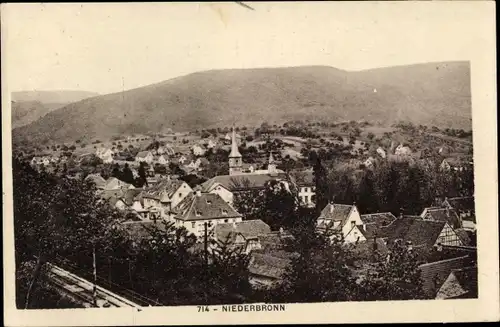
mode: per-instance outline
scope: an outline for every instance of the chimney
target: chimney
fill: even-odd
[[[333,213],[334,209],[334,204],[332,203],[330,203],[330,213]]]
[[[404,212],[404,210],[401,206],[400,211],[400,213],[399,218],[402,219],[404,215],[403,216]]]
[[[201,187],[198,185],[194,190],[196,196],[199,197],[201,196]]]
[[[282,237],[284,233],[284,229],[281,227],[280,226],[279,232],[279,236]]]

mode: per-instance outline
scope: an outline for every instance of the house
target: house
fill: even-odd
[[[167,158],[166,159],[164,155],[160,155],[157,159],[156,162],[161,165],[165,165],[165,166],[169,164],[169,160]]]
[[[450,275],[454,270],[469,267],[471,264],[471,257],[466,255],[464,256],[441,260],[433,262],[421,264],[419,267],[421,274],[422,284],[424,293],[430,298],[436,298],[441,288],[448,279]],[[440,298],[444,295],[446,289],[450,285],[446,285],[441,293]]]
[[[461,197],[445,198],[442,204],[443,207],[456,210],[456,211],[462,219],[470,217],[475,216],[475,206],[474,197],[473,196],[469,197]]]
[[[173,156],[175,155],[175,151],[174,150],[171,146],[165,145],[166,146],[161,146],[156,150],[156,154],[159,155]]]
[[[385,159],[386,157],[386,151],[380,147],[378,147],[376,151],[377,153],[380,157]]]
[[[155,185],[144,190],[142,197],[144,205],[143,204],[144,209],[156,208],[160,213],[161,217],[170,219],[172,210],[181,202],[193,191],[189,185],[183,181],[175,179],[166,178],[160,181]]]
[[[449,224],[445,221],[439,221],[425,220],[418,216],[403,216],[393,221],[393,222],[379,230],[379,237],[384,238],[386,242],[391,244],[398,241],[408,242],[412,244],[412,247],[417,248],[432,249],[432,248],[446,245],[453,246],[463,246],[463,243],[460,238]]]
[[[33,157],[30,163],[32,165],[38,165],[42,163],[42,158],[38,157],[34,156],[36,157]]]
[[[99,174],[89,174],[85,179],[85,181],[89,181],[93,183],[99,191],[100,190],[104,190],[107,183],[107,181]]]
[[[191,169],[192,170],[197,170],[198,168],[198,166],[197,161],[193,161],[193,159],[188,165],[187,163],[186,167]]]
[[[201,146],[197,144],[196,144],[191,147],[192,154],[198,157],[199,156],[203,156],[205,154],[206,150]]]
[[[478,283],[477,285],[478,273],[477,266],[471,266],[473,267],[468,267],[456,269],[452,270],[442,285],[439,289],[435,298],[438,299],[448,299],[471,298],[478,298]]]
[[[148,164],[150,164],[153,162],[154,158],[152,153],[150,152],[152,151],[141,151],[136,155],[135,160],[137,162],[144,162]]]
[[[453,229],[457,229],[462,228],[462,222],[460,218],[454,209],[446,208],[425,208],[420,216],[425,220],[440,221],[446,221]]]
[[[114,153],[111,149],[105,148],[100,148],[96,150],[96,156],[100,158],[104,163],[109,163],[113,162],[113,157]]]
[[[375,159],[372,157],[370,157],[366,159],[363,163],[363,165],[367,168],[372,168],[374,165]]]
[[[291,257],[277,256],[269,254],[256,252],[252,252],[248,267],[250,284],[255,288],[269,288],[276,284],[281,282],[284,274],[292,262]]]
[[[346,243],[359,241],[360,240],[366,239],[361,231],[357,226],[363,225],[358,209],[355,205],[350,205],[329,203],[322,211],[317,221],[316,229],[321,233],[326,233],[329,238],[338,237],[342,238]]]
[[[448,208],[455,210],[458,214],[462,223],[462,227],[469,230],[474,231],[476,230],[476,222],[475,209],[474,196],[470,197],[463,197],[445,198],[445,200],[442,204],[443,207]]]
[[[134,186],[133,185],[126,183],[114,177],[110,177],[106,182],[106,183],[104,186],[104,190],[115,190],[125,188],[131,188]]]
[[[298,196],[300,200],[302,205],[308,207],[313,207],[315,198],[315,186],[313,172],[311,171],[296,171],[291,174],[290,178],[298,192]]]
[[[50,163],[50,161],[49,157],[43,157],[40,162],[43,166],[48,166]]]
[[[443,159],[443,160],[440,165],[440,169],[443,171],[448,171],[452,170],[457,171],[462,171],[466,170],[471,169],[472,163],[467,161],[466,159],[457,157],[450,157]]]
[[[262,248],[260,244],[258,236],[264,234],[271,233],[271,227],[261,220],[248,220],[246,221],[227,223],[222,223],[215,225],[213,237],[218,244],[226,244],[234,248],[239,248],[247,254],[254,250],[259,250]]]
[[[234,196],[232,192],[231,192],[229,188],[218,182],[213,179],[211,179],[201,184],[202,192],[209,193],[217,194],[218,195],[226,202],[231,205],[233,205],[233,200]]]
[[[175,209],[175,213],[174,220],[177,227],[185,227],[191,233],[198,237],[202,237],[205,232],[205,228],[207,228],[207,233],[211,234],[215,225],[222,223],[237,223],[242,221],[243,216],[216,194],[210,193],[204,193],[198,188],[186,196],[178,205]]]
[[[178,159],[178,163],[180,164],[184,164],[188,159],[185,155],[181,155]]]
[[[399,156],[404,155],[411,155],[412,151],[408,146],[404,146],[401,142],[396,148],[394,152],[394,154]]]
[[[215,140],[209,139],[206,143],[206,145],[205,145],[207,149],[211,149],[216,147],[217,146],[217,142]]]

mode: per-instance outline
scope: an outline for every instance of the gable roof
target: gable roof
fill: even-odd
[[[464,256],[462,257],[448,259],[420,265],[419,268],[421,272],[421,277],[423,284],[423,289],[426,294],[430,296],[434,297],[443,284],[454,269],[459,269],[469,265],[470,260],[469,256]]]
[[[216,176],[202,184],[202,187],[205,188],[211,183],[219,183],[226,188],[231,191],[235,191],[251,189],[255,189],[264,188],[265,184],[269,181],[274,180],[282,180],[286,179],[286,174],[277,174],[276,176],[272,176],[268,174],[253,174],[249,174],[231,175],[222,175]]]
[[[157,199],[159,201],[164,193],[168,196],[169,200],[177,190],[185,183],[181,180],[173,179],[162,179],[161,181],[154,185],[146,189],[142,197]]]
[[[248,268],[250,273],[251,274],[261,276],[278,280],[281,279],[287,268],[291,264],[291,259],[286,258],[282,258],[262,253],[252,252]]]
[[[239,218],[243,216],[236,211],[236,210],[222,199],[218,194],[208,193],[201,192],[198,196],[195,192],[189,194],[177,205],[176,210],[177,213],[176,218],[181,220],[188,221],[233,218]]]
[[[257,219],[255,220],[250,220],[234,223],[229,223],[217,224],[215,227],[215,236],[217,240],[223,242],[227,240],[234,241],[237,234],[241,234],[243,237],[248,238],[256,237],[261,234],[270,233],[271,229],[269,225],[261,220]]]
[[[151,237],[151,229],[166,230],[164,222],[160,220],[159,221],[149,220],[143,220],[141,221],[127,221],[120,224],[120,228],[126,232],[130,238],[135,240],[139,240]]]
[[[104,189],[106,190],[110,190],[122,187],[128,187],[131,185],[129,184],[124,182],[115,177],[110,177],[106,182],[105,186],[104,184]]]
[[[318,219],[323,219],[333,221],[339,221],[342,227],[349,216],[354,207],[353,205],[338,204],[330,203],[322,210]]]
[[[397,219],[386,227],[380,228],[380,237],[387,238],[391,243],[399,239],[406,241],[410,241],[414,247],[432,247],[436,242],[441,232],[445,226],[447,222],[424,220],[417,216],[407,216],[402,218]]]
[[[135,200],[136,202],[136,200],[140,201],[141,194],[143,189],[137,188],[134,189],[127,189],[121,199],[122,199],[124,203],[128,206],[132,206]]]
[[[106,180],[99,174],[89,174],[85,179],[86,181],[90,181],[94,183],[97,188],[104,188],[106,184]]]
[[[375,253],[382,257],[382,256],[386,256],[389,251],[388,247],[382,239],[379,238],[375,239],[369,239],[355,243],[356,242],[351,242],[344,245],[351,250],[353,255],[354,255],[355,259],[360,260],[364,260],[368,261],[374,258]]]
[[[459,197],[449,198],[445,200],[444,205],[446,205],[460,212],[463,211],[473,211],[475,207],[474,202],[474,198],[473,196],[471,197]]]
[[[152,153],[149,151],[141,151],[137,153],[136,157],[143,158],[147,157],[147,156]]]
[[[448,222],[449,225],[455,229],[461,227],[461,223],[459,217],[454,209],[444,208],[426,208],[425,216],[422,217],[422,218],[435,221],[443,221]]]

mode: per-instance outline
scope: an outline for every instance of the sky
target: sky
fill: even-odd
[[[199,71],[215,69],[323,65],[349,70],[356,70],[427,62],[469,60],[475,47],[492,40],[481,39],[481,33],[492,27],[481,19],[485,13],[485,7],[461,2],[332,3],[310,3],[298,2],[282,3],[244,2],[255,9],[251,10],[232,2],[220,3],[194,3],[36,4],[7,4],[2,11],[2,45],[6,58],[6,72],[10,90],[77,90],[97,92],[103,94],[139,87]]]

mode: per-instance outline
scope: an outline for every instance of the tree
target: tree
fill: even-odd
[[[118,164],[114,164],[111,174],[111,176],[121,180],[122,178],[122,173]]]
[[[122,181],[129,184],[133,184],[135,180],[132,172],[128,165],[128,163],[126,163],[122,171]]]
[[[293,226],[297,222],[295,213],[298,207],[299,202],[297,196],[285,187],[285,185],[280,181],[271,180],[265,184],[264,188],[260,190],[253,189],[246,191],[236,193],[234,197],[234,207],[247,219],[260,219],[267,223],[273,230],[277,230],[281,227]],[[248,189],[251,185],[248,179],[233,179],[231,182],[233,188],[244,188]]]
[[[138,170],[138,175],[139,175],[137,183],[139,187],[141,187],[145,185],[147,186],[147,179],[146,174],[145,163],[141,161]]]
[[[360,286],[363,291],[360,295],[360,300],[409,300],[424,299],[425,295],[422,288],[422,282],[416,254],[411,248],[400,243],[394,243],[391,248],[387,260],[378,261],[374,269],[368,271],[366,278],[362,281]]]
[[[316,233],[312,225],[295,231],[294,236],[285,246],[286,250],[291,254],[291,261],[282,278],[283,282],[277,285],[270,293],[270,300],[278,302],[324,302],[357,300],[359,291],[356,282],[348,263],[352,262],[351,255],[344,246],[341,239],[333,238],[331,242],[326,236]]]
[[[32,263],[34,267],[31,276],[19,276],[18,280],[30,281],[27,285],[17,285],[21,292],[18,297],[18,306],[29,308],[31,301],[31,297],[43,273],[45,264],[58,256],[62,256],[86,250],[96,246],[106,247],[106,235],[118,216],[96,197],[94,188],[89,184],[84,184],[80,181],[57,177],[35,171],[29,165],[18,160],[13,160],[15,250],[17,271],[21,274],[26,271],[21,268]]]
[[[326,170],[322,164],[319,156],[317,156],[313,167],[314,182],[316,195],[316,212],[318,216],[326,205],[328,204],[330,196],[329,186],[328,185],[327,174]]]
[[[366,213],[372,213],[377,212],[379,208],[378,204],[378,200],[375,193],[375,189],[373,177],[373,173],[371,170],[367,170],[362,177],[358,189],[358,197],[356,203],[360,211]]]

